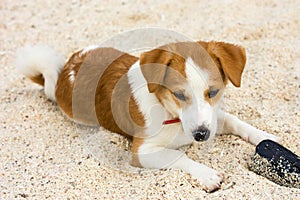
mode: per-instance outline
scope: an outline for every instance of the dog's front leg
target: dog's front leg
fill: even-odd
[[[158,146],[151,144],[144,143],[140,146],[138,150],[134,156],[134,159],[139,162],[133,162],[135,163],[139,163],[140,167],[161,169],[174,168],[180,169],[187,173],[191,174],[195,178],[202,184],[204,188],[207,192],[211,192],[219,188],[223,180],[223,174],[220,173],[210,168],[205,165],[198,163],[188,158],[185,153],[177,150],[172,149],[168,149],[164,147]]]
[[[282,142],[282,139],[274,135],[258,129],[239,119],[237,117],[223,111],[219,111],[218,116],[218,120],[219,126],[223,126],[223,128],[222,133],[227,134],[233,134],[239,136],[245,140],[255,145],[256,145],[263,140],[268,139],[278,142]]]

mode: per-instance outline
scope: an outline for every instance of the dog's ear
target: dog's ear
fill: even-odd
[[[167,72],[170,65],[172,61],[172,53],[165,50],[159,49],[155,49],[141,54],[140,59],[140,64],[143,75],[145,78],[148,84],[148,89],[150,93],[152,93],[156,91],[160,86],[164,84],[164,80],[166,77]]]
[[[246,53],[244,48],[240,46],[222,42],[213,42],[215,41],[207,43],[205,42],[199,42],[203,47],[207,49],[208,53],[209,53],[216,57],[219,62],[220,62],[222,70],[227,78],[231,81],[234,86],[239,87],[240,87],[241,83],[242,73],[244,69],[246,62]]]

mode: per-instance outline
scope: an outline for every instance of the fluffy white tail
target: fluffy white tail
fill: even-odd
[[[62,55],[60,55],[51,48],[47,46],[41,45],[36,46],[27,46],[22,48],[17,52],[15,66],[21,73],[29,78],[33,81],[39,84],[44,85],[44,91],[47,97],[55,102],[55,88],[58,77],[64,65],[64,59]]]

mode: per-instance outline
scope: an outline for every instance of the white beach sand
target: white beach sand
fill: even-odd
[[[211,194],[205,193],[195,179],[179,170],[144,170],[133,168],[128,165],[129,153],[128,141],[122,137],[109,133],[102,129],[82,128],[65,117],[54,103],[46,99],[42,89],[17,73],[13,63],[16,50],[24,45],[42,43],[53,47],[64,54],[67,59],[74,51],[91,44],[98,44],[121,32],[138,28],[155,27],[173,30],[196,40],[212,40],[225,41],[241,45],[246,48],[248,58],[241,89],[229,85],[226,95],[226,110],[255,126],[283,138],[283,145],[300,156],[300,37],[300,2],[296,0],[273,1],[265,0],[248,1],[244,0],[180,1],[162,0],[148,1],[61,1],[49,1],[27,0],[22,1],[2,0],[0,4],[0,137],[0,199],[181,199],[300,199],[300,190],[282,187],[248,170],[247,163],[256,148],[235,136],[220,136],[210,143],[194,143],[187,151],[189,157],[225,173],[226,180],[221,189]]]

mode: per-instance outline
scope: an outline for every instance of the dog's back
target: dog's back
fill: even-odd
[[[128,83],[126,74],[131,66],[138,60],[138,58],[122,52],[113,48],[99,48],[101,47],[88,48],[78,51],[72,55],[64,66],[62,57],[49,47],[43,46],[25,47],[19,51],[17,57],[17,67],[20,71],[34,82],[39,84],[45,87],[45,92],[48,98],[56,102],[62,111],[69,117],[75,121],[83,124],[92,125],[100,125],[111,131],[127,135],[116,125],[111,107],[112,95],[115,90],[118,81],[123,81],[120,85],[118,99],[130,99],[130,110],[139,110],[131,95],[130,88]],[[129,106],[123,106],[119,105],[114,115],[123,115],[128,112],[122,111]],[[128,119],[135,118],[137,124],[142,125],[142,116],[127,116],[122,119]],[[131,130],[131,121],[122,122],[127,126],[126,130]]]

